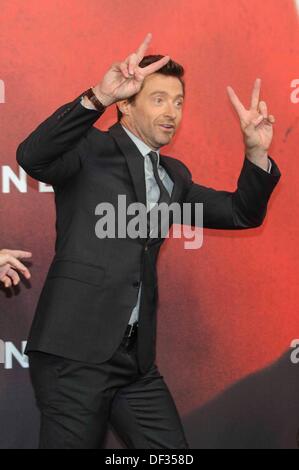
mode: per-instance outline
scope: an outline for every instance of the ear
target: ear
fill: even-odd
[[[124,116],[130,114],[130,109],[129,111],[130,105],[130,104],[127,99],[123,100],[120,100],[116,102],[116,105],[121,112]]]

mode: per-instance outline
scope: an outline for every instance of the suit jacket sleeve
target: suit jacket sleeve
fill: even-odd
[[[96,110],[87,109],[80,103],[82,95],[75,99],[75,100],[60,107],[49,117],[36,128],[17,148],[17,162],[29,175],[38,180],[56,186],[62,185],[79,171],[87,152],[87,141],[86,137],[92,126],[103,113]]]
[[[203,227],[217,229],[245,229],[257,227],[262,224],[266,214],[267,206],[270,197],[281,176],[280,170],[272,158],[269,157],[272,164],[271,172],[269,173],[260,168],[245,157],[242,169],[237,184],[237,189],[233,192],[218,190],[200,185],[192,181],[192,173],[187,169],[189,174],[189,182],[184,202],[191,203],[191,226],[196,226],[195,215],[196,208],[195,203],[203,203]]]

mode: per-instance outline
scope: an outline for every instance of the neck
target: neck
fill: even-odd
[[[155,147],[150,143],[146,141],[144,137],[140,134],[139,134],[138,130],[129,123],[121,119],[120,122],[121,126],[122,125],[131,132],[137,137],[141,140],[149,147],[153,150],[156,151],[158,151],[160,147]]]

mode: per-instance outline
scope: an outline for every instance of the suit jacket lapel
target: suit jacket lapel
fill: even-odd
[[[118,122],[109,128],[109,132],[115,140],[120,150],[124,155],[126,159],[130,174],[132,179],[137,201],[143,203],[146,207],[146,192],[145,181],[144,162],[143,158],[138,149],[134,143],[127,134],[122,127]]]

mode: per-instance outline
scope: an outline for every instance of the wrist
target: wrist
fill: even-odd
[[[268,151],[264,149],[256,147],[250,148],[245,147],[245,151],[246,157],[250,159],[251,160],[266,160],[268,157]]]
[[[88,109],[94,110],[98,110],[97,109],[94,105],[89,99],[86,95],[84,95],[81,102],[84,107]]]
[[[114,100],[109,96],[102,92],[101,88],[98,86],[94,87],[92,87],[92,89],[93,93],[94,93],[99,101],[106,107],[107,107],[114,103]]]
[[[262,149],[246,149],[245,154],[246,158],[252,162],[254,164],[258,166],[266,171],[268,171],[269,165],[268,153],[266,150]]]

